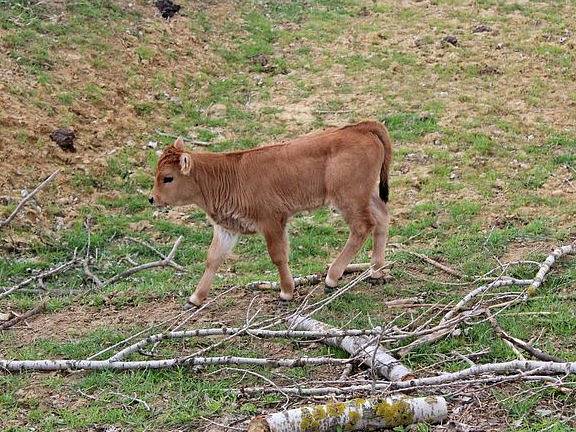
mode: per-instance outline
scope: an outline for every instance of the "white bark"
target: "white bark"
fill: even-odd
[[[370,330],[351,330],[317,331],[279,330],[245,329],[237,327],[233,328],[222,327],[218,328],[199,329],[183,331],[174,331],[152,335],[121,350],[109,359],[111,361],[119,361],[131,354],[138,351],[146,345],[155,343],[167,339],[178,339],[192,337],[219,336],[224,335],[235,335],[240,336],[245,335],[270,338],[280,337],[289,338],[310,338],[314,339],[330,337],[337,337],[367,335],[379,335],[378,329]]]
[[[570,245],[562,246],[554,250],[546,259],[540,266],[539,270],[530,286],[527,291],[530,296],[533,296],[544,280],[551,267],[553,266],[557,259],[564,255],[568,254],[572,254],[576,253],[576,241]]]
[[[382,348],[377,341],[372,338],[365,336],[344,336],[346,337],[325,338],[324,343],[343,349],[352,355],[359,358],[376,372],[379,376],[384,377],[392,381],[399,381],[408,379],[413,377],[412,371],[406,367]],[[311,318],[299,315],[294,315],[287,318],[287,321],[291,328],[298,330],[305,330],[323,332],[329,332],[338,330],[334,328]]]
[[[310,396],[318,396],[330,394],[348,394],[358,392],[381,390],[390,391],[441,385],[458,382],[472,383],[473,377],[488,374],[494,379],[499,378],[493,376],[494,374],[523,373],[533,373],[537,372],[539,376],[546,374],[563,376],[576,373],[576,362],[559,363],[555,362],[533,361],[524,361],[516,360],[507,362],[478,365],[452,373],[444,373],[437,376],[394,382],[384,382],[380,381],[373,384],[365,384],[342,387],[323,387],[309,388],[291,387],[269,388],[262,387],[256,388],[246,388],[241,391],[246,395],[280,392],[287,395]],[[519,379],[526,379],[535,378],[534,375],[515,375]]]
[[[146,361],[122,361],[112,362],[108,360],[66,360],[62,359],[48,360],[0,360],[0,370],[15,371],[33,370],[38,371],[79,370],[100,370],[104,369],[113,370],[160,369],[182,366],[211,365],[249,365],[273,367],[300,367],[306,365],[345,364],[350,360],[324,357],[305,357],[290,359],[249,358],[243,357],[224,356],[220,357],[188,357]]]
[[[31,199],[40,191],[50,183],[53,179],[60,171],[56,171],[53,173],[41,183],[30,193],[25,196],[19,203],[12,213],[8,217],[7,219],[0,221],[0,228],[2,228],[10,223],[25,204]]]
[[[295,287],[303,286],[316,285],[324,281],[325,275],[321,274],[312,274],[310,275],[295,277],[294,282]],[[246,285],[246,289],[279,289],[279,282],[263,281],[256,281]],[[344,271],[345,274],[363,272],[371,268],[371,263],[354,263],[347,266]],[[391,266],[391,263],[387,263],[382,269]]]
[[[178,248],[184,236],[179,236],[173,246],[169,254],[164,258],[160,260],[143,264],[136,266],[116,275],[100,284],[100,288],[103,288],[131,275],[138,272],[152,268],[159,267],[177,267],[177,264],[173,260],[175,256],[177,248]]]
[[[254,418],[248,428],[248,432],[304,432],[308,431],[321,432],[331,432],[337,430],[356,431],[380,429],[387,429],[421,422],[436,423],[446,418],[448,411],[445,398],[435,396],[423,398],[402,398],[356,399],[344,402],[338,402],[293,409]]]
[[[514,285],[528,285],[532,283],[531,279],[502,278],[497,280],[493,282],[479,287],[470,292],[461,300],[442,318],[441,323],[448,321],[466,305],[476,297],[479,295],[492,288]]]
[[[0,293],[0,299],[9,295],[13,292],[22,288],[36,281],[45,279],[53,275],[58,273],[63,272],[75,266],[78,262],[78,258],[74,255],[73,259],[69,261],[59,265],[51,269],[46,270],[28,278],[23,281],[12,287],[4,288]]]
[[[534,279],[518,279],[506,277],[497,280],[491,283],[478,287],[469,293],[452,309],[444,316],[441,322],[449,320],[467,304],[479,295],[492,288],[513,285],[530,285],[527,289],[528,295],[533,296],[544,281],[545,277],[557,260],[564,255],[576,253],[576,242],[573,242],[572,244],[556,248],[546,259],[541,265]]]

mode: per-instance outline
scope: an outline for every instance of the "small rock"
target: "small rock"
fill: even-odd
[[[150,141],[147,143],[147,147],[151,149],[156,149],[158,145],[158,142],[154,141]]]
[[[76,137],[75,132],[71,129],[60,128],[53,131],[50,135],[50,139],[56,143],[62,150],[69,152],[76,152],[76,149],[74,145],[74,141]]]
[[[64,218],[62,217],[56,217],[55,220],[54,227],[55,231],[60,231],[64,228],[65,224]]]
[[[0,321],[8,321],[14,317],[12,313],[0,313]]]
[[[427,43],[425,39],[423,38],[418,37],[414,39],[414,44],[416,47],[420,47],[423,46]]]
[[[441,43],[443,46],[447,46],[449,44],[453,46],[457,46],[458,44],[458,40],[455,36],[451,35],[447,35],[449,36],[445,36],[441,41]]]
[[[536,409],[535,412],[535,414],[542,417],[546,417],[550,416],[553,412],[552,410],[548,409]]]
[[[504,48],[504,44],[503,43],[499,43],[496,45],[496,49],[499,50],[500,50]]]
[[[489,26],[482,24],[478,24],[480,25],[476,25],[473,30],[473,33],[478,33],[491,32],[492,30]]]
[[[564,44],[566,42],[568,38],[566,37],[560,37],[559,39],[559,43],[562,44]]]
[[[452,336],[455,337],[457,337],[461,335],[462,334],[462,330],[460,329],[456,329],[452,332]]]

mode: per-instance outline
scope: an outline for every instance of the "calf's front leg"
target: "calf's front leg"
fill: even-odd
[[[269,254],[272,261],[278,270],[280,278],[280,288],[281,286],[280,296],[281,300],[289,301],[293,299],[294,291],[294,281],[288,265],[288,252],[289,248],[287,235],[285,226],[280,226],[273,229],[266,230],[264,234],[266,241]]]
[[[207,297],[213,281],[215,274],[222,263],[233,248],[238,239],[238,234],[225,229],[218,225],[214,225],[213,236],[208,252],[205,270],[200,280],[194,293],[189,297],[187,306],[189,307],[201,305]]]

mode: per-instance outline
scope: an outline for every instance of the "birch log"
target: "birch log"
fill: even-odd
[[[357,356],[380,376],[388,379],[391,381],[401,381],[414,378],[412,371],[406,367],[382,348],[373,337],[363,336],[345,336],[347,337],[327,338],[322,341],[325,343],[343,349],[352,355]],[[328,332],[339,330],[321,322],[301,315],[292,315],[286,319],[291,329],[296,330],[302,330]]]
[[[26,370],[41,371],[86,370],[125,370],[148,369],[162,369],[182,366],[213,365],[248,365],[270,367],[301,367],[307,365],[317,365],[334,364],[341,365],[346,364],[350,360],[325,357],[306,357],[282,359],[237,357],[233,356],[222,356],[220,357],[185,357],[159,360],[141,361],[120,361],[98,360],[75,360],[55,359],[33,360],[8,360],[0,359],[0,370],[19,372]]]
[[[465,383],[469,385],[475,382],[474,377],[488,374],[490,380],[498,381],[499,374],[506,374],[506,379],[526,380],[537,377],[528,375],[538,373],[538,379],[543,379],[542,375],[559,375],[564,376],[576,374],[576,362],[558,363],[554,362],[514,360],[507,362],[476,365],[460,371],[445,373],[435,376],[396,382],[385,382],[379,381],[375,383],[345,386],[331,386],[310,388],[296,387],[255,387],[242,389],[242,394],[251,396],[269,393],[281,393],[285,395],[308,396],[317,396],[346,394],[369,391],[391,391],[440,386],[453,383]],[[511,377],[510,373],[518,374]]]
[[[254,418],[249,425],[248,432],[329,432],[337,430],[356,431],[382,429],[387,429],[421,422],[438,423],[447,417],[447,405],[444,398],[435,396],[423,398],[398,398],[356,399],[344,402],[337,402],[294,409]]]
[[[347,336],[370,335],[376,336],[380,333],[377,329],[371,330],[364,330],[354,329],[342,331],[338,330],[330,332],[288,330],[277,330],[255,329],[235,327],[229,328],[225,327],[215,328],[199,329],[161,333],[149,336],[123,349],[111,357],[109,361],[117,361],[122,360],[131,354],[137,352],[145,346],[165,340],[170,339],[177,339],[195,337],[229,335],[243,336],[245,335],[263,338],[302,338],[315,339],[329,337],[342,337]]]

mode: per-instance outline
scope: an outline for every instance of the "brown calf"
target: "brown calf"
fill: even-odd
[[[391,159],[391,142],[385,126],[377,122],[368,121],[301,137],[288,142],[242,151],[224,153],[188,152],[180,139],[164,151],[158,163],[153,194],[149,201],[158,206],[196,204],[206,212],[214,225],[213,239],[209,249],[205,271],[195,291],[187,301],[192,305],[199,305],[206,299],[216,271],[235,244],[240,234],[263,233],[271,259],[278,269],[281,283],[280,299],[287,300],[293,299],[294,284],[288,264],[288,242],[286,228],[289,218],[297,212],[330,205],[339,210],[350,227],[349,237],[344,248],[329,268],[325,282],[330,289],[336,286],[344,271],[372,231],[374,239],[372,258],[372,277],[383,277],[379,270],[384,264],[384,255],[388,234],[389,216],[387,207],[388,195],[388,175]]]

